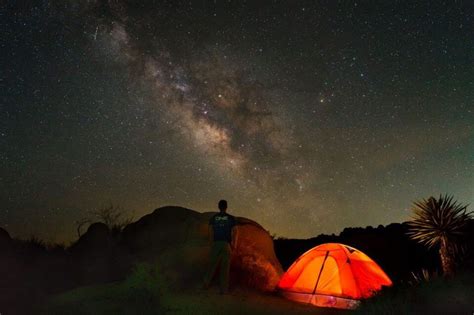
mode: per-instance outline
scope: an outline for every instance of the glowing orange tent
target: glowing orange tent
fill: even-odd
[[[369,297],[384,286],[391,286],[392,282],[382,269],[368,256],[355,248],[346,245],[335,243],[327,243],[312,248],[297,259],[284,274],[278,284],[278,289],[286,298],[300,302],[321,306],[351,309],[357,307],[360,299]]]

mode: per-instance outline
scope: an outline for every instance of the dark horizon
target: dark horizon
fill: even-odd
[[[228,199],[231,214],[251,218],[276,235],[299,239],[337,232],[346,227],[376,226],[409,220],[412,201],[448,193],[464,204],[474,204],[474,42],[472,38],[472,3],[378,3],[318,1],[233,3],[94,1],[85,3],[50,1],[32,4],[9,1],[3,8],[1,56],[0,150],[0,226],[16,237],[27,238],[33,235],[48,241],[61,242],[76,239],[75,223],[90,211],[111,204],[122,207],[137,219],[163,205],[172,204],[200,211],[216,211],[218,199]]]
[[[266,230],[272,238],[283,240],[290,240],[305,241],[327,236],[331,237],[334,236],[339,236],[345,230],[355,230],[360,229],[364,230],[373,228],[374,229],[381,227],[386,228],[387,226],[400,224],[403,225],[409,221],[403,221],[401,222],[393,222],[385,224],[380,224],[361,226],[347,226],[337,231],[331,231],[323,233],[318,233],[314,235],[310,235],[305,238],[301,238],[283,235],[279,235],[270,230]],[[61,239],[57,240],[51,239],[44,239],[39,236],[34,234],[28,235],[22,235],[12,234],[7,228],[0,226],[3,230],[7,232],[12,239],[23,241],[29,241],[38,242],[48,247],[59,245],[63,245],[67,248],[75,243],[79,240],[79,236],[77,234],[77,224],[75,224],[72,232],[71,230],[71,239]],[[198,213],[217,213],[218,210],[201,211],[177,205],[165,205],[159,207],[140,217],[135,218],[130,222],[126,224],[135,223],[145,216],[149,215],[158,210],[165,208],[182,208],[194,211]],[[81,227],[81,236],[87,232],[89,226],[95,223],[104,223],[99,217],[97,220],[93,220],[89,222]],[[243,218],[252,220],[258,223],[255,218],[249,217],[243,217]],[[84,218],[90,218],[93,216],[89,215],[90,216]],[[128,219],[126,216],[121,219]],[[107,227],[112,228],[112,225]]]

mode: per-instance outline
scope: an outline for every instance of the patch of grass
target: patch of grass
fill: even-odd
[[[373,298],[361,302],[360,308],[354,311],[348,311],[326,308],[320,308],[293,302],[271,294],[265,294],[237,287],[230,295],[219,295],[216,290],[198,290],[191,288],[184,291],[170,291],[162,277],[162,271],[157,266],[148,264],[141,264],[136,266],[133,272],[125,281],[103,285],[79,288],[54,297],[43,310],[42,314],[69,314],[73,315],[96,314],[195,314],[317,314],[447,314],[471,314],[474,310],[474,274],[464,274],[452,279],[435,278],[415,284],[406,283],[386,289]]]
[[[216,292],[211,291],[182,293],[171,296],[170,300],[170,305],[174,305],[169,310],[168,314],[183,315],[191,314],[196,315],[206,315],[210,314],[217,315],[245,315],[249,314],[272,315],[303,314],[310,314],[315,315],[319,314],[332,315],[350,314],[350,311],[326,308],[319,308],[309,305],[294,302],[277,295],[260,293],[261,292],[242,289],[233,292],[229,295],[221,295]]]
[[[426,281],[422,281],[416,284],[401,284],[385,290],[381,292],[376,296],[368,300],[362,301],[361,306],[356,312],[358,314],[442,314],[472,314],[474,310],[474,279],[474,275],[470,273],[463,273],[451,279],[436,278]]]
[[[136,265],[132,273],[121,285],[122,291],[128,292],[127,296],[128,300],[131,304],[140,305],[146,309],[154,309],[161,308],[160,303],[162,300],[166,290],[166,286],[160,272],[156,266],[144,263]]]
[[[130,276],[125,281],[95,286],[82,287],[53,297],[47,304],[38,311],[41,314],[66,314],[70,315],[103,314],[112,314],[116,315],[121,314],[162,314],[165,310],[162,304],[163,298],[166,294],[166,286],[163,282],[158,268],[149,264],[137,264]]]
[[[63,315],[61,314],[76,315],[92,314],[96,315],[109,314],[119,315],[124,314],[191,314],[196,315],[203,314],[223,314],[227,315],[238,314],[344,314],[347,312],[333,309],[318,308],[308,305],[296,303],[275,295],[267,294],[245,289],[237,289],[228,295],[220,295],[217,290],[199,290],[191,288],[185,291],[169,291],[157,272],[157,268],[146,265],[138,265],[131,276],[121,282],[79,288],[56,296],[39,312],[34,314]]]

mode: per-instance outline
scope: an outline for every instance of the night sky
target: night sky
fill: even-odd
[[[412,201],[447,192],[463,203],[474,203],[474,2],[426,1],[424,5],[410,1],[339,1],[123,1],[108,1],[9,1],[1,5],[0,130],[0,225],[14,236],[25,238],[35,235],[48,241],[69,241],[75,239],[75,221],[87,215],[87,211],[113,203],[125,209],[137,219],[163,205],[178,205],[201,211],[215,211],[218,199],[228,199],[230,213],[256,220],[272,233],[287,237],[304,238],[324,233],[339,233],[344,227],[386,224],[408,220]]]

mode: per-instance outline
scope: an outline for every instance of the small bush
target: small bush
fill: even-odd
[[[425,269],[421,269],[421,271],[417,272],[411,272],[412,279],[408,282],[409,284],[414,285],[421,284],[427,282],[429,282],[438,278],[439,276],[437,272],[430,272],[429,270]]]
[[[425,272],[425,274],[420,276],[419,282],[415,282],[400,284],[387,288],[372,298],[362,301],[360,308],[354,314],[445,314],[449,313],[454,314],[470,314],[474,309],[471,302],[474,298],[472,287],[474,276],[470,273],[458,274],[455,278],[449,279],[445,279],[439,276],[436,277]]]
[[[126,279],[122,284],[122,288],[125,292],[125,297],[129,303],[134,305],[146,313],[146,311],[163,309],[162,305],[162,301],[166,291],[166,285],[157,267],[151,265],[146,263],[141,263],[134,266],[132,273]]]

